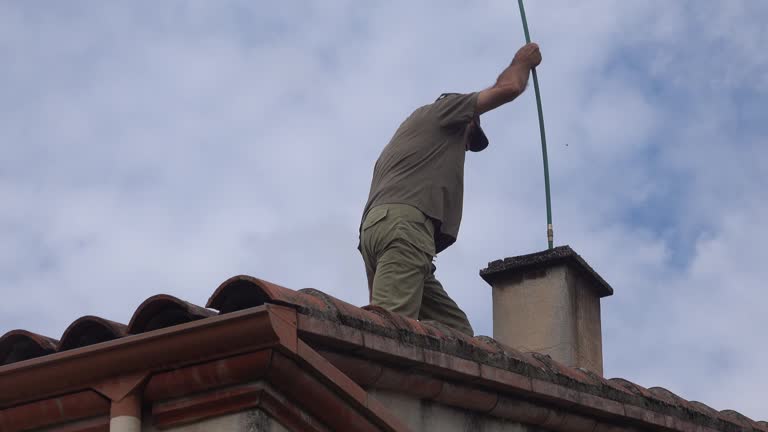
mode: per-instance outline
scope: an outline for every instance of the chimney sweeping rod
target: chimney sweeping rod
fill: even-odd
[[[550,191],[549,173],[545,133],[542,107],[538,79],[535,67],[532,71],[538,113],[542,149],[545,183],[547,222],[547,228],[548,248],[553,250],[553,230],[551,204]],[[518,0],[525,36],[527,44],[531,42],[523,1],[523,0]]]

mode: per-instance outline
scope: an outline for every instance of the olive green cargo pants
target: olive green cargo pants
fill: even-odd
[[[432,262],[435,255],[434,226],[431,220],[415,207],[402,204],[386,204],[372,208],[363,222],[360,235],[361,239],[360,249],[365,264],[372,304],[414,319],[425,321],[436,321],[469,335],[473,335],[473,330],[465,314],[449,296],[435,276],[435,267]]]

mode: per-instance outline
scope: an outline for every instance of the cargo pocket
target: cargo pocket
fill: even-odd
[[[368,259],[375,269],[375,264],[382,249],[382,246],[385,241],[386,229],[382,229],[384,222],[387,218],[389,210],[385,207],[375,207],[369,211],[365,218],[361,227],[361,242],[364,253],[364,259]]]
[[[371,209],[365,219],[362,226],[362,230],[364,231],[377,223],[386,217],[388,209],[385,207],[376,207]]]

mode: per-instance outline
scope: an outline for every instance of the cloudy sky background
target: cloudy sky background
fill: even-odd
[[[0,292],[0,334],[18,327],[58,338],[73,319],[90,313],[125,323],[144,298],[164,292],[201,305],[222,280],[243,272],[293,288],[315,287],[359,306],[368,302],[364,271],[356,246],[358,224],[376,157],[406,114],[445,91],[473,92],[491,84],[524,40],[515,1],[400,1],[376,2],[342,1],[166,1],[0,2]],[[544,61],[539,70],[548,133],[556,244],[569,244],[614,286],[616,295],[603,301],[605,375],[624,377],[647,387],[660,386],[718,409],[735,409],[755,419],[766,419],[765,390],[768,386],[766,278],[768,143],[768,3],[761,0],[687,1],[537,0],[527,4],[532,35],[542,46]],[[482,117],[491,147],[467,159],[465,213],[459,242],[438,257],[438,277],[468,314],[478,334],[492,334],[490,289],[476,274],[491,260],[546,248],[543,176],[533,89],[517,101]]]

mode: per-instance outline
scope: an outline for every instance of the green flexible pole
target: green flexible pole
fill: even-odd
[[[541,139],[543,160],[545,183],[547,221],[547,228],[548,248],[553,249],[553,230],[550,191],[549,173],[544,122],[538,79],[535,67],[532,72],[537,105]],[[518,0],[520,10],[525,34],[526,42],[531,43],[529,31],[524,7],[523,0]]]

